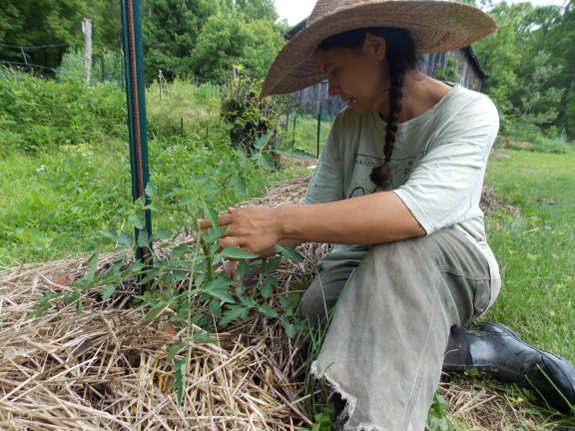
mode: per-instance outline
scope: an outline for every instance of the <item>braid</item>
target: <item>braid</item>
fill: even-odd
[[[405,75],[405,66],[401,59],[395,58],[397,53],[390,50],[388,50],[387,56],[389,65],[390,89],[388,93],[389,107],[389,112],[386,121],[387,122],[384,150],[385,161],[383,165],[379,167],[375,167],[370,174],[370,179],[377,187],[384,188],[385,183],[391,178],[391,165],[390,165],[396,134],[398,127],[397,123],[399,114],[402,108],[403,86]]]

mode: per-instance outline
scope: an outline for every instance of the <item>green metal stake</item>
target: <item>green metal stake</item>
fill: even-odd
[[[184,120],[182,116],[181,119],[181,137],[184,138]]]
[[[285,131],[287,134],[289,127],[289,121],[290,113],[290,109],[288,108],[286,112],[286,116]]]
[[[143,197],[148,205],[149,200],[145,193],[145,189],[149,181],[149,177],[146,118],[143,52],[140,0],[121,0],[124,43],[124,55],[126,70],[126,89],[128,109],[128,120],[130,144],[130,152],[132,179],[132,193],[134,201]],[[143,232],[147,234],[147,238],[151,238],[152,232],[151,214],[149,210],[144,210],[144,217],[145,223],[142,229],[135,228],[136,245]],[[142,261],[151,260],[151,247],[143,247],[138,245],[136,249],[136,259]],[[141,292],[146,287],[141,286]]]
[[[316,153],[317,153],[316,157],[319,158],[320,144],[321,125],[321,121],[322,111],[320,108],[320,110],[317,117],[317,149]]]

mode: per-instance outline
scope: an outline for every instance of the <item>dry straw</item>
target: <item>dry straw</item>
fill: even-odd
[[[279,321],[254,313],[245,321],[230,325],[224,333],[214,334],[221,341],[216,344],[195,344],[191,346],[185,393],[181,407],[176,404],[176,390],[172,388],[174,368],[166,359],[167,349],[180,338],[164,317],[142,326],[142,310],[130,308],[130,301],[136,286],[130,283],[120,286],[112,300],[101,302],[97,292],[90,292],[82,298],[84,313],[76,316],[74,304],[58,304],[39,318],[28,320],[27,315],[35,308],[34,303],[46,293],[69,288],[52,282],[55,278],[66,276],[81,277],[87,270],[84,257],[37,264],[18,265],[0,272],[0,430],[276,430],[298,430],[301,426],[312,427],[304,407],[308,396],[304,390],[306,340],[299,336],[289,340]],[[465,418],[471,430],[516,429],[519,424],[530,430],[544,429],[538,416],[526,413],[526,404],[516,400],[510,402],[487,386],[467,381],[463,386],[443,382],[439,390],[454,406],[448,415]],[[284,261],[275,276],[280,282],[280,287],[268,306],[280,310],[275,301],[313,271],[312,266],[327,247],[307,243],[299,250],[309,259],[302,265]],[[269,205],[295,203],[300,201],[308,179],[296,179],[258,199],[257,203]],[[99,270],[110,267],[116,255],[106,254],[99,261]]]

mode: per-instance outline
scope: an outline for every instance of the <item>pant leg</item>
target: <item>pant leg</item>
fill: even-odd
[[[324,319],[329,312],[333,309],[342,291],[348,282],[350,276],[359,265],[359,262],[351,261],[331,266],[320,272],[311,284],[306,290],[301,300],[301,313],[303,317],[307,317],[311,324],[317,327],[319,322]]]
[[[490,277],[488,264],[479,251],[464,234],[450,229],[444,229],[426,237],[373,246],[358,267],[340,299],[318,358],[311,368],[317,377],[326,377],[347,402],[349,418],[345,426],[346,430],[362,429],[395,431],[424,430],[430,403],[439,382],[444,352],[451,326],[467,324],[489,304]]]

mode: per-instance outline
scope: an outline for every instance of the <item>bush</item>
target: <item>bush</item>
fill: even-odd
[[[112,83],[120,85],[123,79],[122,70],[123,54],[120,52],[112,51],[105,49],[99,55],[92,58],[92,66],[91,71],[90,84],[101,83]],[[75,80],[81,80],[85,79],[84,61],[84,52],[78,49],[67,51],[63,56],[61,64],[57,71],[57,77],[60,81]]]
[[[550,127],[547,131],[543,132],[540,128],[532,124],[520,126],[511,121],[507,121],[504,128],[502,128],[502,135],[506,137],[499,142],[501,146],[517,150],[524,150],[548,153],[564,154],[572,150],[573,145],[568,142],[565,133],[559,132],[555,126]]]
[[[30,153],[63,145],[76,145],[82,143],[104,144],[111,139],[126,139],[126,132],[125,95],[117,86],[108,84],[99,84],[93,87],[86,87],[80,78],[70,78],[60,83],[8,69],[0,77],[0,125],[3,130],[0,153],[17,149]]]
[[[231,144],[248,155],[262,154],[257,156],[270,171],[277,165],[279,158],[275,151],[280,139],[277,134],[280,128],[280,113],[275,103],[269,99],[259,100],[259,90],[254,82],[246,76],[228,82],[222,94],[222,103],[221,107],[223,119],[229,124]]]

